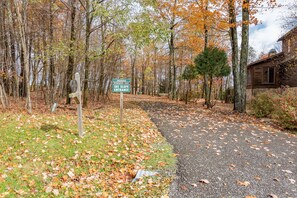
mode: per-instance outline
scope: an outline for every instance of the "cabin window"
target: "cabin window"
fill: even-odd
[[[273,67],[264,67],[263,70],[263,83],[267,84],[271,84],[275,83],[275,68]]]

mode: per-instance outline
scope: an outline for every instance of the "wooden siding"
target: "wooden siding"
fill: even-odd
[[[279,65],[279,64],[282,59],[280,57],[279,60],[272,59],[264,62],[261,62],[255,65],[248,67],[248,74],[251,75],[251,79],[252,83],[247,86],[247,88],[276,88],[280,86]],[[272,83],[267,82],[266,78],[265,80],[264,77],[264,72],[265,68],[274,68],[274,82]]]
[[[290,87],[297,87],[297,64],[293,65],[289,65],[291,64],[287,65],[284,73],[284,76],[282,76],[281,85],[286,85]]]
[[[277,88],[282,85],[286,85],[290,87],[297,87],[297,27],[296,27],[290,31],[278,40],[282,42],[282,52],[280,53],[255,62],[249,65],[247,69],[248,71],[248,76],[249,82],[247,86],[248,89],[261,88]],[[272,76],[273,72],[274,74],[274,81],[272,84],[271,78],[266,76]],[[269,68],[274,68],[274,72],[268,69]],[[267,74],[263,73],[266,72]]]
[[[296,58],[297,50],[297,29],[290,34],[282,39],[282,50],[286,56],[286,59],[290,59],[294,57],[295,56]],[[288,45],[290,42],[290,50],[288,46]]]

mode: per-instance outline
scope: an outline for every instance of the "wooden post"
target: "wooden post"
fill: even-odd
[[[82,109],[81,94],[82,96],[81,90],[80,77],[79,73],[75,73],[75,79],[77,82],[77,97],[79,102],[78,103],[77,109],[78,115],[78,124],[79,136],[82,137],[83,135],[83,128],[82,113]]]
[[[84,135],[83,130],[82,112],[82,108],[81,95],[82,95],[81,90],[80,77],[79,73],[75,73],[75,80],[72,80],[70,83],[71,88],[73,93],[69,94],[69,98],[74,98],[77,104],[78,121],[78,125],[79,135],[81,137]]]
[[[123,113],[123,92],[120,92],[120,125],[122,125]]]

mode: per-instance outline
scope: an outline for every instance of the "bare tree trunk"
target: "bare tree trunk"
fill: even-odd
[[[135,59],[132,55],[130,56],[131,62],[131,93],[134,94],[134,90],[135,78]]]
[[[231,0],[229,2],[229,16],[230,32],[230,36],[232,52],[232,67],[234,86],[234,110],[238,110],[238,108],[240,105],[240,86],[239,88],[240,82],[239,72],[238,57],[238,47],[237,28],[235,4],[235,1]]]
[[[102,95],[103,97],[104,91],[103,83],[104,81],[104,70],[105,52],[106,48],[105,44],[106,44],[105,40],[106,28],[103,21],[103,19],[101,16],[101,22],[103,25],[101,27],[101,55],[100,60],[99,77],[99,96]]]
[[[141,90],[142,94],[145,94],[145,61],[144,61],[141,68],[142,68],[141,73],[142,71],[141,75],[141,79],[142,85]]]
[[[172,52],[171,46],[170,42],[171,44],[171,38],[170,36],[170,40],[168,44],[169,46],[169,58],[168,73],[168,80],[166,84],[166,92],[168,93],[168,97],[170,98],[172,86],[172,58],[171,60],[172,54],[171,56]]]
[[[244,113],[246,110],[246,95],[247,75],[247,65],[248,59],[249,39],[249,0],[243,0],[242,11],[242,19],[243,23],[242,28],[242,40],[241,45],[240,64],[239,62],[240,67],[240,71],[239,75],[240,81],[240,91],[239,106],[235,109],[239,112]]]
[[[230,35],[232,50],[232,67],[234,79],[234,110],[243,113],[246,111],[246,72],[248,53],[248,44],[249,22],[249,0],[243,0],[242,9],[242,19],[243,23],[242,28],[242,37],[241,50],[240,63],[238,63],[238,43],[236,23],[235,2],[232,0],[230,0],[229,5],[229,11]]]
[[[2,58],[1,62],[2,64],[2,69],[4,73],[5,78],[3,80],[3,87],[5,91],[5,88],[10,96],[11,92],[11,81],[10,77],[9,60],[9,50],[8,37],[6,31],[7,28],[6,27],[6,3],[4,2],[3,1],[0,5],[0,21],[3,23],[0,23],[0,47],[3,49],[0,49],[0,56],[2,53]]]
[[[155,45],[154,52],[154,56],[153,71],[154,78],[153,83],[153,90],[152,95],[155,96],[157,92],[156,90],[157,88],[157,48]]]
[[[24,70],[25,84],[26,96],[27,94],[26,101],[26,106],[28,113],[32,114],[32,108],[30,92],[30,84],[29,65],[29,57],[28,48],[26,40],[26,23],[27,25],[26,18],[27,2],[25,1],[23,1],[22,5],[23,10],[23,14],[24,16],[22,18],[20,11],[20,4],[17,0],[14,4],[16,8],[16,13],[18,24],[19,33],[21,42],[21,47],[23,52]]]
[[[137,55],[137,45],[135,45],[134,54],[135,55],[131,55],[131,79],[132,77],[131,81],[131,85],[132,87],[131,92],[132,94],[136,94],[136,88],[135,84],[136,70],[135,70]]]
[[[49,65],[48,67],[47,52],[47,50],[43,50],[42,54],[43,60],[43,68],[42,83],[42,88],[44,95],[45,106],[49,104],[49,97],[50,93],[49,84],[47,80],[48,72],[49,68],[48,70]],[[45,48],[47,44],[46,41],[45,29],[42,36],[43,47]]]
[[[205,95],[204,93],[205,97],[205,103],[207,107],[207,108],[211,108],[210,100],[211,90],[211,89],[208,84],[209,80],[212,81],[212,79],[208,79],[209,77],[208,75],[204,75],[204,86],[203,84]],[[206,23],[207,18],[207,14],[205,13],[203,13],[204,21],[204,49],[205,51],[208,46],[208,28]],[[205,7],[205,12],[209,11],[208,10],[208,2],[207,0]]]
[[[176,85],[175,87],[176,76],[175,57],[174,35],[174,29],[176,24],[175,19],[176,19],[175,12],[173,12],[172,18],[170,24],[170,31],[169,50],[169,71],[168,76],[169,74],[169,80],[168,89],[169,97],[173,100],[175,97],[175,93]],[[175,0],[174,3],[174,8],[175,8],[177,4],[177,0]]]
[[[191,92],[191,80],[188,80],[187,86],[185,87],[187,87],[186,90],[186,95],[185,104],[188,104],[188,101],[190,97],[189,96]]]
[[[69,83],[72,80],[74,67],[74,50],[75,52],[74,45],[75,40],[76,42],[75,28],[75,24],[76,9],[76,5],[75,7],[76,0],[72,0],[71,3],[71,29],[70,44],[69,48],[70,48],[68,59],[68,64],[66,76],[66,92],[67,96],[66,97],[66,104],[70,104],[71,100],[69,96],[70,92],[71,94],[71,89]]]
[[[8,106],[8,102],[5,90],[3,84],[2,80],[0,80],[0,101],[2,105],[2,106],[4,109]]]
[[[49,49],[50,53],[49,60],[49,70],[50,68],[49,84],[51,97],[50,99],[52,103],[55,101],[55,80],[54,82],[55,73],[54,56],[52,51],[53,49],[54,35],[53,30],[53,26],[54,14],[52,10],[53,4],[56,1],[54,0],[50,0],[50,17],[49,32],[49,36],[50,44]]]
[[[12,65],[11,67],[13,75],[13,82],[14,86],[13,95],[15,97],[19,97],[19,79],[17,70],[16,57],[16,51],[15,40],[15,36],[14,32],[16,32],[14,29],[15,25],[16,27],[15,19],[12,15],[12,11],[13,7],[11,3],[10,5],[8,1],[7,3],[8,18],[7,16],[7,18],[9,26],[9,34],[10,42],[9,41],[10,48],[10,56],[11,60],[10,60]]]
[[[174,76],[174,71],[171,70],[174,70],[174,32],[173,34],[174,29],[173,25],[174,21],[173,19],[172,24],[170,36],[169,47],[169,68],[168,72],[169,78],[168,90],[169,96],[173,101],[174,98]]]
[[[138,88],[138,77],[137,79],[138,75],[138,72],[136,67],[135,69],[135,91],[134,89],[135,93],[133,94],[137,94]]]
[[[213,77],[212,74],[209,78],[209,82],[210,80],[209,85],[209,90],[207,98],[208,96],[208,103],[207,107],[210,108],[212,108],[214,105],[211,100],[212,94],[213,81]]]
[[[86,28],[85,45],[85,77],[83,93],[83,106],[84,108],[88,106],[88,91],[89,85],[89,69],[90,65],[89,52],[90,39],[91,31],[92,18],[90,15],[90,1],[88,0],[86,0]]]

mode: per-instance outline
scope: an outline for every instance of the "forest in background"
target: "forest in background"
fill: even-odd
[[[75,72],[79,72],[82,80],[83,100],[83,106],[87,107],[90,100],[98,101],[106,98],[111,91],[111,78],[131,78],[131,94],[144,94],[157,95],[161,93],[168,93],[168,97],[173,100],[188,100],[188,97],[205,98],[208,107],[212,106],[211,99],[223,99],[228,89],[233,89],[234,95],[234,109],[240,112],[245,112],[246,67],[249,60],[255,58],[248,44],[249,25],[258,23],[255,13],[265,5],[268,9],[276,6],[275,1],[271,1],[201,0],[120,0],[2,0],[0,6],[0,95],[2,106],[9,106],[9,97],[18,98],[26,98],[26,107],[29,113],[32,112],[31,93],[40,93],[44,99],[45,104],[51,105],[64,97],[66,105],[70,103],[69,95],[71,91],[69,83],[73,78]],[[213,46],[223,49],[227,54],[228,64],[232,69],[232,75],[213,75],[207,72],[192,76],[187,74],[196,57],[208,48]],[[239,26],[241,34],[237,34]]]

